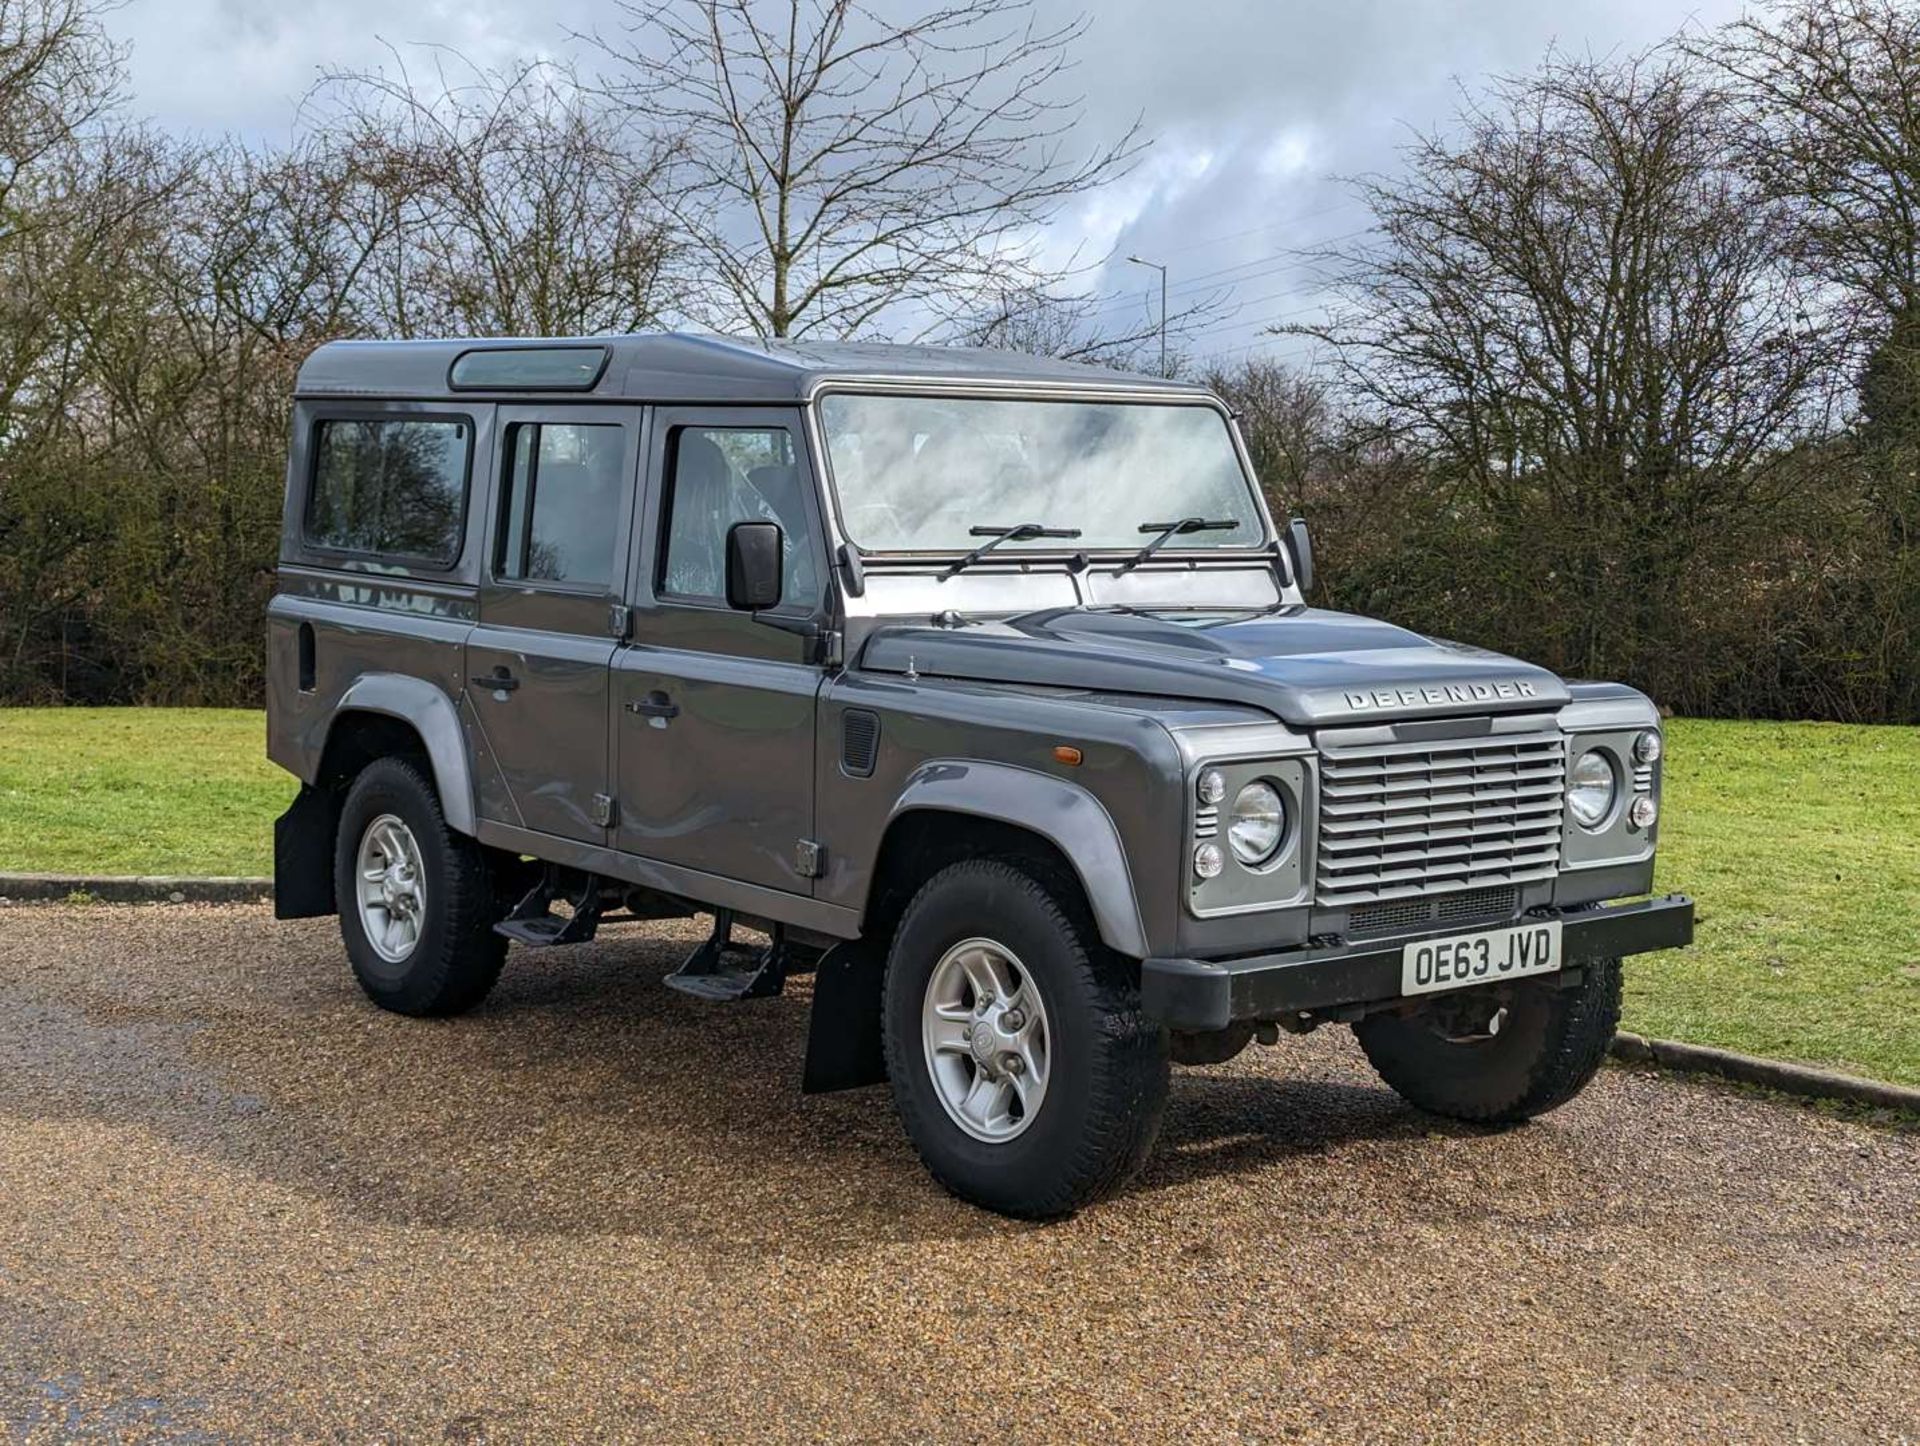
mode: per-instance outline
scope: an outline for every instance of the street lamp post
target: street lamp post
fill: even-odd
[[[1160,287],[1159,330],[1160,354],[1159,372],[1164,378],[1167,374],[1167,267],[1163,264],[1134,255],[1130,255],[1126,258],[1129,262],[1154,269],[1159,273]]]

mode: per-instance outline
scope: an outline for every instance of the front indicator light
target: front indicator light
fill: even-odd
[[[1663,755],[1663,739],[1658,731],[1649,731],[1641,734],[1635,741],[1634,752],[1636,760],[1644,764],[1650,764],[1658,761]]]
[[[1217,770],[1209,769],[1199,776],[1197,788],[1199,799],[1205,805],[1218,805],[1224,798],[1226,786],[1224,776]]]
[[[1633,826],[1642,830],[1650,828],[1658,818],[1658,806],[1651,796],[1641,796],[1636,798],[1629,810],[1629,819]]]
[[[1196,847],[1193,858],[1193,868],[1196,876],[1203,880],[1212,879],[1220,875],[1224,866],[1224,857],[1219,847],[1212,843],[1204,843]]]

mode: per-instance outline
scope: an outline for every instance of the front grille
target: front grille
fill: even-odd
[[[1518,889],[1509,885],[1357,905],[1350,911],[1346,933],[1352,938],[1361,939],[1402,932],[1410,932],[1435,923],[1495,923],[1512,918],[1518,908]]]
[[[1425,897],[1359,905],[1349,915],[1348,934],[1355,938],[1365,938],[1417,929],[1431,922],[1433,902]]]
[[[1321,907],[1346,907],[1553,878],[1559,863],[1565,763],[1564,741],[1558,733],[1322,748],[1316,899]]]
[[[1435,918],[1442,922],[1492,921],[1511,917],[1517,909],[1518,891],[1512,886],[1498,886],[1444,895],[1435,900]]]

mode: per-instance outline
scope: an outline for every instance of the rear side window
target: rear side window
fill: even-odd
[[[528,423],[509,427],[503,508],[493,574],[499,579],[560,582],[585,586],[610,586],[619,545],[622,464],[626,454],[626,430],[618,424]]]
[[[389,420],[323,420],[316,427],[315,466],[306,519],[306,538],[319,546],[345,551],[417,559],[441,565],[452,564],[460,555],[473,427],[466,420],[398,418]]]

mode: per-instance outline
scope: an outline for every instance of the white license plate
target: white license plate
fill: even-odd
[[[1561,968],[1562,924],[1556,919],[1411,943],[1403,949],[1402,986],[1403,994],[1424,994],[1554,972]]]

